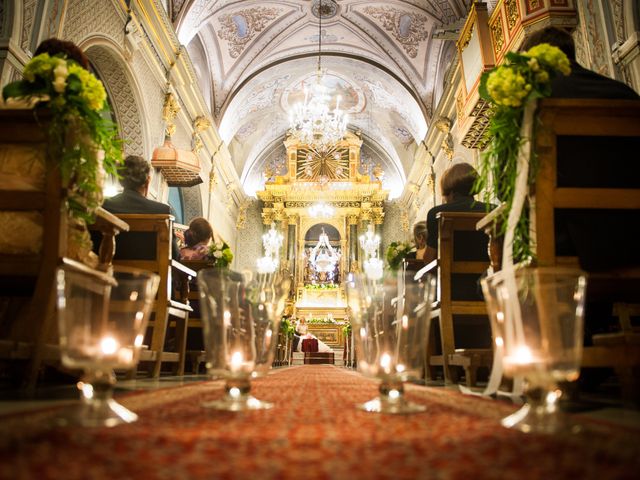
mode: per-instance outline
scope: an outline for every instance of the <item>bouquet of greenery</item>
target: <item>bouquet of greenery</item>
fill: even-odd
[[[74,61],[61,56],[44,53],[33,58],[24,68],[23,79],[6,85],[2,93],[4,99],[36,98],[50,110],[52,118],[48,134],[49,138],[50,158],[58,162],[64,184],[68,189],[68,207],[72,217],[84,221],[92,221],[95,209],[102,204],[102,184],[105,172],[117,176],[116,167],[122,158],[121,143],[117,136],[116,127],[104,112],[107,107],[105,90],[101,82],[92,74]]]
[[[229,246],[226,242],[222,241],[216,241],[212,242],[209,248],[209,256],[214,262],[214,267],[227,268],[233,260],[233,254]]]
[[[492,104],[492,117],[488,131],[491,140],[480,161],[479,168],[479,176],[474,189],[479,193],[484,192],[484,199],[488,204],[496,197],[507,205],[502,218],[502,228],[506,229],[508,212],[514,202],[518,152],[523,141],[521,130],[525,105],[530,101],[539,98],[548,97],[551,93],[551,79],[558,74],[566,75],[570,74],[570,63],[567,57],[559,48],[546,44],[538,44],[522,54],[511,52],[507,53],[505,63],[483,74],[479,89],[480,96]],[[531,256],[528,216],[522,214],[516,227],[513,245],[514,261],[524,260]],[[536,158],[531,158],[529,162],[529,185],[535,178],[537,171]]]
[[[295,325],[286,317],[281,318],[280,330],[285,337],[292,338],[295,332]]]
[[[338,285],[334,284],[308,284],[303,287],[307,290],[334,290],[338,288]]]
[[[407,258],[410,253],[416,252],[416,247],[412,243],[406,242],[397,242],[393,241],[395,242],[391,242],[387,249],[386,254],[386,259],[391,270],[398,270],[402,263],[403,259]]]

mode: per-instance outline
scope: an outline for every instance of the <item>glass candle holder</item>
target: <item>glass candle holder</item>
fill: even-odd
[[[203,406],[220,410],[239,411],[272,408],[272,403],[259,400],[251,395],[251,379],[266,374],[273,362],[281,317],[289,289],[290,281],[277,273],[251,273],[249,279],[233,271],[214,268],[201,270],[198,274],[198,280],[207,368],[211,375],[226,379],[225,396],[221,399],[203,404]]]
[[[483,280],[482,285],[492,323],[494,341],[503,354],[502,360],[505,374],[512,377],[521,376],[525,379],[526,404],[519,410],[501,421],[503,426],[527,432],[551,433],[576,429],[558,407],[558,401],[562,394],[558,383],[578,380],[583,341],[583,326],[586,280],[582,271],[568,268],[525,268],[501,271]]]
[[[347,298],[351,313],[352,328],[358,362],[358,370],[365,375],[377,378],[381,381],[378,397],[356,406],[364,411],[397,414],[404,414],[425,411],[425,406],[411,403],[404,398],[404,382],[421,378],[423,373],[425,350],[428,337],[430,309],[434,293],[434,278],[429,276],[419,283],[413,279],[414,273],[398,271],[397,275],[380,278],[363,274],[351,274],[346,283]]]
[[[144,334],[159,282],[159,277],[153,273],[131,269],[115,269],[112,282],[106,275],[100,278],[66,266],[57,270],[57,299],[59,332],[62,364],[70,369],[82,369],[85,373],[77,385],[81,393],[82,403],[66,411],[56,420],[58,424],[89,426],[110,426],[137,421],[137,415],[118,403],[112,398],[113,388],[116,381],[114,369],[130,370],[137,365]]]

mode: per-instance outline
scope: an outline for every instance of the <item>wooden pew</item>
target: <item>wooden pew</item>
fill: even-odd
[[[476,223],[486,215],[481,212],[440,212],[437,217],[439,222],[439,237],[438,258],[417,272],[416,279],[427,273],[435,274],[437,278],[436,300],[432,308],[431,319],[438,319],[440,342],[440,353],[437,353],[436,337],[431,326],[426,358],[426,380],[434,378],[436,366],[443,367],[445,383],[457,382],[459,376],[456,368],[463,367],[468,387],[476,383],[477,370],[481,367],[490,368],[492,359],[490,326],[484,301],[478,289],[477,283],[481,275],[489,266],[487,247],[488,240],[485,235],[476,231]],[[465,338],[465,343],[475,343],[476,347],[456,348],[456,330],[459,337],[469,337],[469,332],[479,332],[484,339],[474,342],[469,338]]]
[[[0,318],[0,357],[15,365],[19,362],[29,364],[22,380],[27,387],[35,387],[43,362],[58,363],[60,357],[55,316],[55,276],[57,267],[63,264],[88,274],[97,281],[111,282],[111,277],[83,264],[68,258],[68,213],[66,205],[66,189],[62,181],[57,159],[50,157],[47,142],[49,114],[40,110],[0,110],[0,212],[2,212],[3,236],[8,235],[25,227],[25,219],[29,216],[34,219],[24,241],[23,252],[1,243],[7,250],[0,254],[0,284],[2,295]],[[102,218],[104,228],[123,229],[127,227],[107,215]],[[29,245],[35,238],[40,241]],[[15,217],[7,221],[7,215]]]
[[[616,261],[615,252],[628,251],[627,237],[637,242],[637,234],[640,230],[640,163],[638,157],[640,150],[640,100],[545,99],[539,103],[537,128],[535,134],[534,148],[538,156],[539,167],[532,195],[530,214],[538,264],[542,266],[569,265],[582,265],[589,273],[587,302],[598,300],[624,304],[640,304],[640,255],[635,247],[630,264],[606,265],[608,257]],[[622,332],[614,337],[593,337],[594,346],[584,348],[582,365],[586,367],[614,367],[619,371],[640,367],[640,345],[630,332]],[[578,241],[576,251],[568,252],[563,246],[567,237],[565,228],[576,214],[596,225],[602,225],[596,233],[606,233],[603,242],[594,246]],[[636,377],[635,385],[623,381],[623,397],[640,399],[640,383]],[[602,222],[607,223],[614,218],[621,219],[612,226],[617,230],[611,232]],[[569,230],[570,237],[575,245],[577,234]],[[626,373],[621,375],[621,380],[631,377]]]
[[[117,217],[129,225],[129,232],[119,235],[116,240],[116,250],[112,264],[147,270],[156,273],[160,276],[160,283],[151,321],[152,336],[149,350],[142,352],[141,362],[153,361],[152,377],[159,377],[163,361],[175,363],[174,374],[183,375],[186,355],[186,334],[189,314],[192,310],[189,306],[186,294],[189,278],[195,276],[195,272],[171,258],[171,245],[173,216],[166,214],[116,214]],[[165,340],[170,317],[175,319],[176,333],[176,352],[165,351]],[[184,286],[177,299],[172,299],[172,274],[184,277],[180,284]],[[122,248],[128,242],[138,245],[141,240],[147,249],[140,249],[138,254],[135,248]],[[131,252],[136,252],[135,258],[131,258]],[[130,252],[124,259],[124,252]]]

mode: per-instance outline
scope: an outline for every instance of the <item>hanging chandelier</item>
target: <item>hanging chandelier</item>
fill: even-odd
[[[265,255],[257,260],[257,268],[260,273],[272,273],[277,270],[279,263],[279,251],[283,242],[283,236],[275,229],[275,225],[273,222],[269,231],[262,236],[263,244]]]
[[[383,274],[383,263],[382,259],[378,258],[378,250],[380,243],[380,237],[375,233],[373,225],[369,223],[367,232],[359,237],[361,247],[365,254],[366,258],[363,263],[363,269],[368,278],[374,280],[378,280],[382,278]]]
[[[305,84],[304,89],[304,101],[294,105],[289,114],[290,134],[304,144],[316,146],[326,146],[334,144],[342,140],[346,132],[348,120],[348,115],[340,109],[341,95],[336,96],[336,104],[334,109],[330,110],[331,94],[330,89],[323,82],[323,76],[321,67],[322,25],[322,0],[320,0],[318,11],[319,24],[318,33],[318,59],[315,83],[310,88]]]
[[[311,252],[309,259],[309,261],[317,272],[324,272],[328,273],[334,271],[335,268],[340,258],[340,254],[331,246],[327,235],[323,229],[318,242]]]

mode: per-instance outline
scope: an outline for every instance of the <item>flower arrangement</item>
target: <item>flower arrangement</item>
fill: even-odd
[[[292,338],[295,332],[295,325],[286,317],[281,318],[280,329],[281,332],[285,337]]]
[[[393,241],[395,242],[391,242],[387,249],[386,254],[386,259],[390,269],[393,270],[398,270],[402,263],[403,259],[407,258],[410,253],[416,252],[416,247],[412,243],[406,242],[397,242]]]
[[[233,254],[229,246],[226,242],[222,241],[215,241],[210,244],[209,250],[209,256],[214,262],[214,267],[227,268],[233,260]]]
[[[24,68],[23,79],[6,85],[2,91],[4,99],[36,98],[51,111],[52,118],[48,133],[49,138],[50,158],[58,160],[63,182],[68,189],[67,199],[70,216],[82,222],[92,222],[94,212],[102,203],[102,185],[105,173],[116,175],[116,168],[122,159],[121,142],[117,137],[117,128],[104,114],[107,96],[102,83],[92,74],[74,61],[61,56],[44,53],[33,58]]]
[[[478,170],[479,176],[475,186],[475,192],[484,192],[484,200],[489,204],[495,197],[506,204],[501,223],[504,235],[507,226],[507,217],[514,201],[516,180],[518,172],[517,164],[518,154],[523,141],[521,130],[525,107],[529,102],[538,98],[548,97],[551,93],[551,79],[559,74],[568,75],[571,70],[569,60],[559,48],[546,44],[538,44],[522,54],[511,52],[507,53],[505,63],[483,74],[479,89],[480,96],[491,103],[493,115],[487,132],[491,139],[486,151],[482,154]],[[513,252],[514,261],[521,261],[532,257],[529,235],[528,215],[520,215],[514,231]],[[528,184],[534,179],[537,172],[536,157],[529,158]]]
[[[338,289],[338,285],[334,284],[308,284],[303,287],[307,290],[333,290]]]

